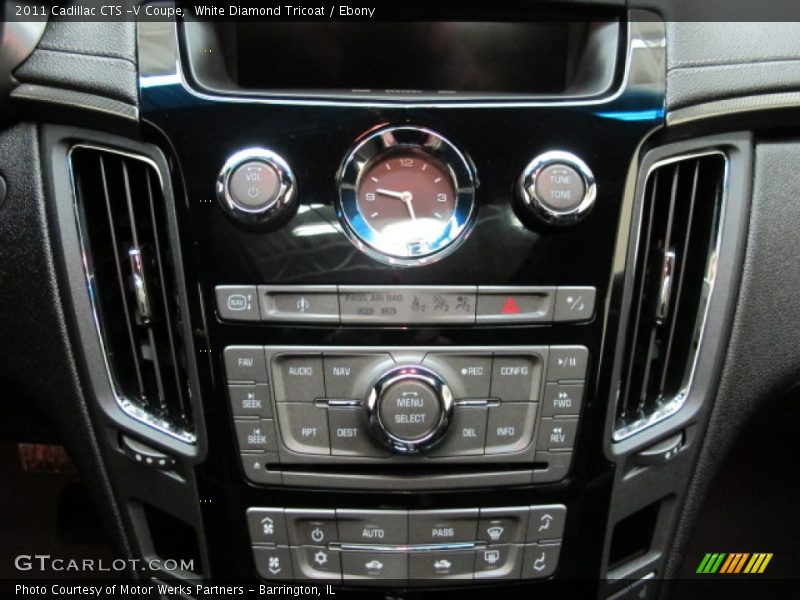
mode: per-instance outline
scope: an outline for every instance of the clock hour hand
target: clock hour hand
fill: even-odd
[[[407,196],[407,192],[397,192],[389,190],[381,189],[376,189],[376,193],[382,195],[394,198],[401,200],[405,202]]]

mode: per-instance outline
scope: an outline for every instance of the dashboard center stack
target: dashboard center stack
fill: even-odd
[[[611,467],[590,445],[602,436],[607,405],[597,393],[606,334],[619,317],[611,308],[619,226],[624,217],[626,181],[642,140],[662,121],[663,77],[641,67],[663,53],[663,25],[652,21],[629,21],[621,17],[529,23],[396,23],[383,25],[183,22],[175,39],[159,24],[140,24],[141,54],[172,47],[175,60],[150,61],[142,76],[142,113],[156,135],[166,137],[183,178],[177,218],[187,244],[187,265],[201,298],[194,320],[206,334],[200,374],[210,458],[198,467],[199,484],[211,495],[222,494],[237,513],[234,531],[214,533],[249,553],[260,577],[406,583],[412,580],[545,579],[573,567],[582,495],[607,494]],[[317,43],[299,48],[293,31],[313,29]],[[515,502],[510,506],[504,492],[514,489]]]

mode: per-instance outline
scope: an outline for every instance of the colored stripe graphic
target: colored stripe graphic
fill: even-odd
[[[701,574],[757,574],[764,573],[767,566],[773,557],[773,553],[706,553],[704,557],[697,568],[696,573]]]

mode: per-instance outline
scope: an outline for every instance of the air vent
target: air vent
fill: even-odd
[[[708,301],[714,280],[727,166],[725,154],[716,151],[661,161],[649,173],[645,187],[635,259],[634,282],[616,414],[615,439],[620,440],[674,413],[683,405],[690,384],[700,342]]]
[[[110,379],[120,407],[131,416],[184,441],[195,442],[184,353],[179,332],[179,306],[170,256],[165,198],[157,168],[150,160],[139,156],[86,146],[75,146],[70,153],[71,168],[88,284]]]

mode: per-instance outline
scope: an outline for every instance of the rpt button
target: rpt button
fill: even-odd
[[[318,355],[281,355],[274,358],[275,386],[277,402],[312,402],[317,399],[325,397],[322,357]]]
[[[536,355],[494,355],[491,389],[491,396],[506,401],[538,401],[541,378],[541,359]]]
[[[325,408],[318,407],[311,403],[300,402],[302,403],[279,403],[277,407],[281,432],[284,444],[291,450],[299,453],[310,454],[330,454],[330,448],[327,416]]]

